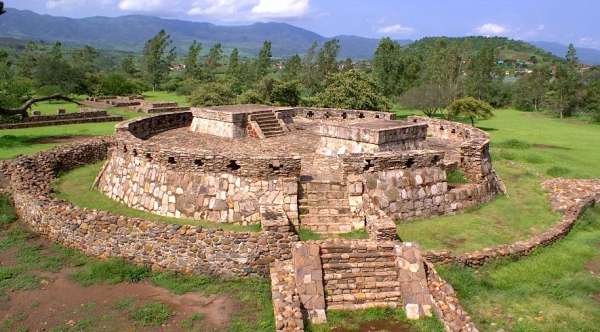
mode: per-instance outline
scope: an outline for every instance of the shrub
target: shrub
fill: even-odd
[[[192,92],[190,99],[192,106],[213,106],[233,104],[235,101],[236,97],[232,90],[230,86],[224,83],[218,82],[209,82],[211,83],[206,83],[199,86]]]
[[[476,99],[472,97],[466,97],[461,99],[456,100],[451,103],[448,108],[449,115],[455,117],[464,117],[469,118],[473,127],[476,119],[485,119],[489,118],[493,116],[493,107],[486,102]]]
[[[447,173],[447,180],[448,184],[464,184],[468,183],[468,181],[465,177],[463,172],[459,170],[452,170]]]
[[[276,81],[273,87],[270,100],[273,104],[289,106],[297,106],[300,101],[300,96],[299,81],[290,81],[286,82]]]
[[[251,89],[244,92],[240,95],[237,98],[237,102],[240,104],[261,104],[265,103],[264,99],[262,97],[256,90]]]
[[[126,95],[139,94],[149,89],[147,85],[138,80],[130,79],[119,73],[110,73],[100,78],[100,81],[97,87],[96,92],[101,95]]]
[[[327,79],[324,90],[316,96],[316,102],[318,106],[323,107],[358,109],[381,111],[386,111],[389,107],[387,100],[382,94],[381,91],[374,81],[365,73],[355,70],[350,70],[334,74]]]

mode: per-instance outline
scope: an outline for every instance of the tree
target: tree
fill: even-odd
[[[302,81],[303,85],[307,88],[310,93],[313,93],[317,91],[319,86],[319,78],[317,72],[317,68],[315,64],[316,51],[318,46],[317,42],[313,42],[313,43],[307,51],[303,59],[302,64],[303,68]]]
[[[576,50],[573,44],[571,42],[568,47],[567,53],[565,58],[569,64],[576,65],[578,62],[579,61]]]
[[[475,119],[487,119],[493,116],[493,108],[487,102],[470,97],[466,97],[461,99],[456,100],[451,103],[448,108],[449,115],[455,117],[465,117],[470,119],[472,126],[474,126]]]
[[[156,36],[146,42],[143,52],[143,70],[145,78],[155,91],[166,77],[175,58],[175,48],[171,47],[172,43],[169,35],[162,29]]]
[[[431,83],[424,83],[410,89],[401,96],[400,96],[399,101],[400,105],[407,108],[421,110],[427,117],[432,117],[440,111],[448,106],[448,101],[453,97],[450,91],[441,87],[440,85]]]
[[[258,57],[256,64],[257,68],[257,77],[260,78],[266,76],[269,71],[271,67],[272,54],[271,49],[271,41],[264,41],[263,46],[260,51]]]
[[[324,90],[316,96],[316,106],[325,107],[372,110],[383,111],[388,109],[388,104],[386,98],[381,94],[381,90],[377,85],[366,73],[356,70],[351,70],[338,73],[332,75],[326,80]]]
[[[200,53],[202,49],[202,45],[194,40],[190,46],[184,60],[185,70],[183,75],[187,78],[196,78],[200,76],[200,72],[201,68],[199,63],[199,59]]]
[[[497,76],[496,61],[496,52],[494,47],[490,45],[485,45],[471,60],[467,68],[467,78],[465,84],[465,94],[490,103],[494,93],[493,89],[494,85],[494,81]]]
[[[237,48],[234,48],[231,53],[229,58],[228,67],[228,74],[232,77],[236,79],[240,79],[240,69],[239,52]]]
[[[81,93],[85,93],[89,92],[78,89],[82,80],[81,72],[76,71],[64,57],[61,44],[57,42],[46,52],[41,54],[36,61],[36,65],[32,73],[35,84],[38,89],[42,89],[42,94],[58,94]]]
[[[120,66],[121,71],[131,76],[136,77],[139,72],[139,71],[136,66],[135,59],[132,55],[129,55],[122,60]]]
[[[600,80],[596,80],[589,84],[586,88],[585,96],[584,101],[585,101],[586,109],[590,114],[594,122],[600,122]]]
[[[550,76],[550,72],[548,68],[544,66],[539,66],[534,68],[532,73],[522,76],[516,83],[513,89],[513,106],[518,109],[524,111],[539,111],[544,101],[544,97],[548,89]]]
[[[399,44],[386,37],[381,40],[375,52],[373,60],[373,74],[376,80],[383,90],[383,94],[388,97],[397,96],[402,92],[403,82],[403,65],[400,54],[401,48]]]
[[[61,100],[71,102],[80,105],[80,103],[73,99],[69,97],[58,94],[55,95],[31,98],[24,102],[21,106],[12,108],[0,106],[0,115],[6,116],[15,115],[19,115],[23,118],[28,117],[28,111],[35,103],[40,102],[51,100]]]
[[[221,67],[221,62],[223,55],[222,45],[220,43],[216,43],[210,48],[207,58],[206,56],[205,64],[210,72],[212,74],[220,65]]]
[[[287,81],[296,80],[300,79],[302,70],[302,58],[298,55],[294,55],[285,61],[284,66],[282,72],[282,76],[283,80]]]
[[[449,46],[445,40],[438,40],[433,49],[429,50],[425,67],[424,80],[426,84],[436,85],[435,91],[447,90],[447,94],[442,94],[448,98],[445,102],[445,106],[459,94],[460,86],[460,79],[463,72],[462,66],[463,60],[458,50],[455,46]]]
[[[231,87],[225,83],[221,82],[209,82],[201,85],[192,92],[190,99],[192,106],[213,106],[233,104],[235,101],[235,95],[232,91]]]
[[[136,81],[126,77],[120,73],[111,73],[102,76],[99,83],[97,87],[97,92],[103,95],[128,95],[137,94],[141,93],[147,89],[146,85]]]
[[[580,99],[580,94],[581,80],[580,75],[574,63],[557,63],[554,78],[551,84],[551,89],[545,96],[545,103],[550,109],[559,114],[560,118],[571,116],[577,107]]]
[[[23,77],[29,78],[33,78],[33,73],[38,61],[40,48],[36,43],[29,41],[25,48],[20,55],[17,63],[17,67],[19,71],[19,75]]]
[[[317,70],[320,80],[324,80],[330,75],[337,72],[337,57],[340,49],[339,40],[333,39],[324,43],[322,47],[318,52],[316,62]]]

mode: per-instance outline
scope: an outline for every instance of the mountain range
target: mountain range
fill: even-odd
[[[281,57],[305,53],[314,41],[320,45],[333,38],[340,40],[340,58],[366,59],[371,58],[378,43],[378,39],[346,35],[324,37],[314,32],[284,23],[256,23],[249,25],[221,26],[209,23],[196,22],[137,15],[114,17],[104,17],[72,18],[43,15],[30,11],[9,8],[6,14],[0,16],[0,37],[5,37],[26,40],[60,41],[71,45],[90,45],[102,49],[126,51],[141,51],[145,42],[162,29],[168,32],[179,52],[184,52],[194,40],[201,42],[206,50],[215,43],[222,43],[225,49],[238,48],[243,55],[250,56],[256,55],[265,40],[271,41],[273,56]],[[584,63],[600,65],[600,50],[592,49],[578,48],[579,59]],[[531,42],[535,46],[561,57],[566,53],[566,46],[557,43],[545,42]],[[412,40],[397,40],[402,45],[410,44]]]

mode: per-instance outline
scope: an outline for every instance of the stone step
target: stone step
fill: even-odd
[[[300,222],[302,225],[327,224],[350,224],[360,221],[361,217],[355,217],[348,214],[307,214],[300,216]]]
[[[279,122],[276,118],[272,117],[274,118],[263,118],[253,120],[260,124],[265,124],[269,123],[274,124],[279,124]]]
[[[322,199],[311,199],[303,198],[298,200],[298,205],[301,207],[334,207],[332,208],[339,207],[348,207],[349,205],[348,199],[330,199],[326,198]]]
[[[299,214],[303,216],[308,215],[347,215],[351,213],[350,207],[329,207],[325,206],[317,207],[305,207],[299,206]]]
[[[333,199],[347,199],[347,193],[345,192],[334,191],[320,192],[302,192],[301,190],[300,195],[300,199],[316,200]]]

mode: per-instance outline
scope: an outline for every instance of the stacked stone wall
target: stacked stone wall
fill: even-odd
[[[278,233],[267,231],[258,233],[246,232],[231,232],[186,225],[174,225],[115,215],[108,212],[76,207],[69,203],[51,198],[51,183],[58,173],[81,165],[98,161],[105,158],[111,142],[106,140],[93,140],[80,144],[62,147],[27,157],[20,157],[3,168],[10,181],[10,187],[17,214],[32,230],[68,247],[79,249],[88,255],[102,257],[120,257],[158,269],[228,276],[267,275],[269,265],[272,261],[290,259],[290,245],[298,239],[289,226],[286,233],[280,226]]]
[[[328,108],[298,107],[291,111],[288,110],[281,111],[288,114],[291,112],[296,116],[314,120],[337,120],[344,121],[348,120],[371,119],[382,119],[393,120],[396,118],[394,113],[388,112],[384,112],[361,110],[340,109]]]

